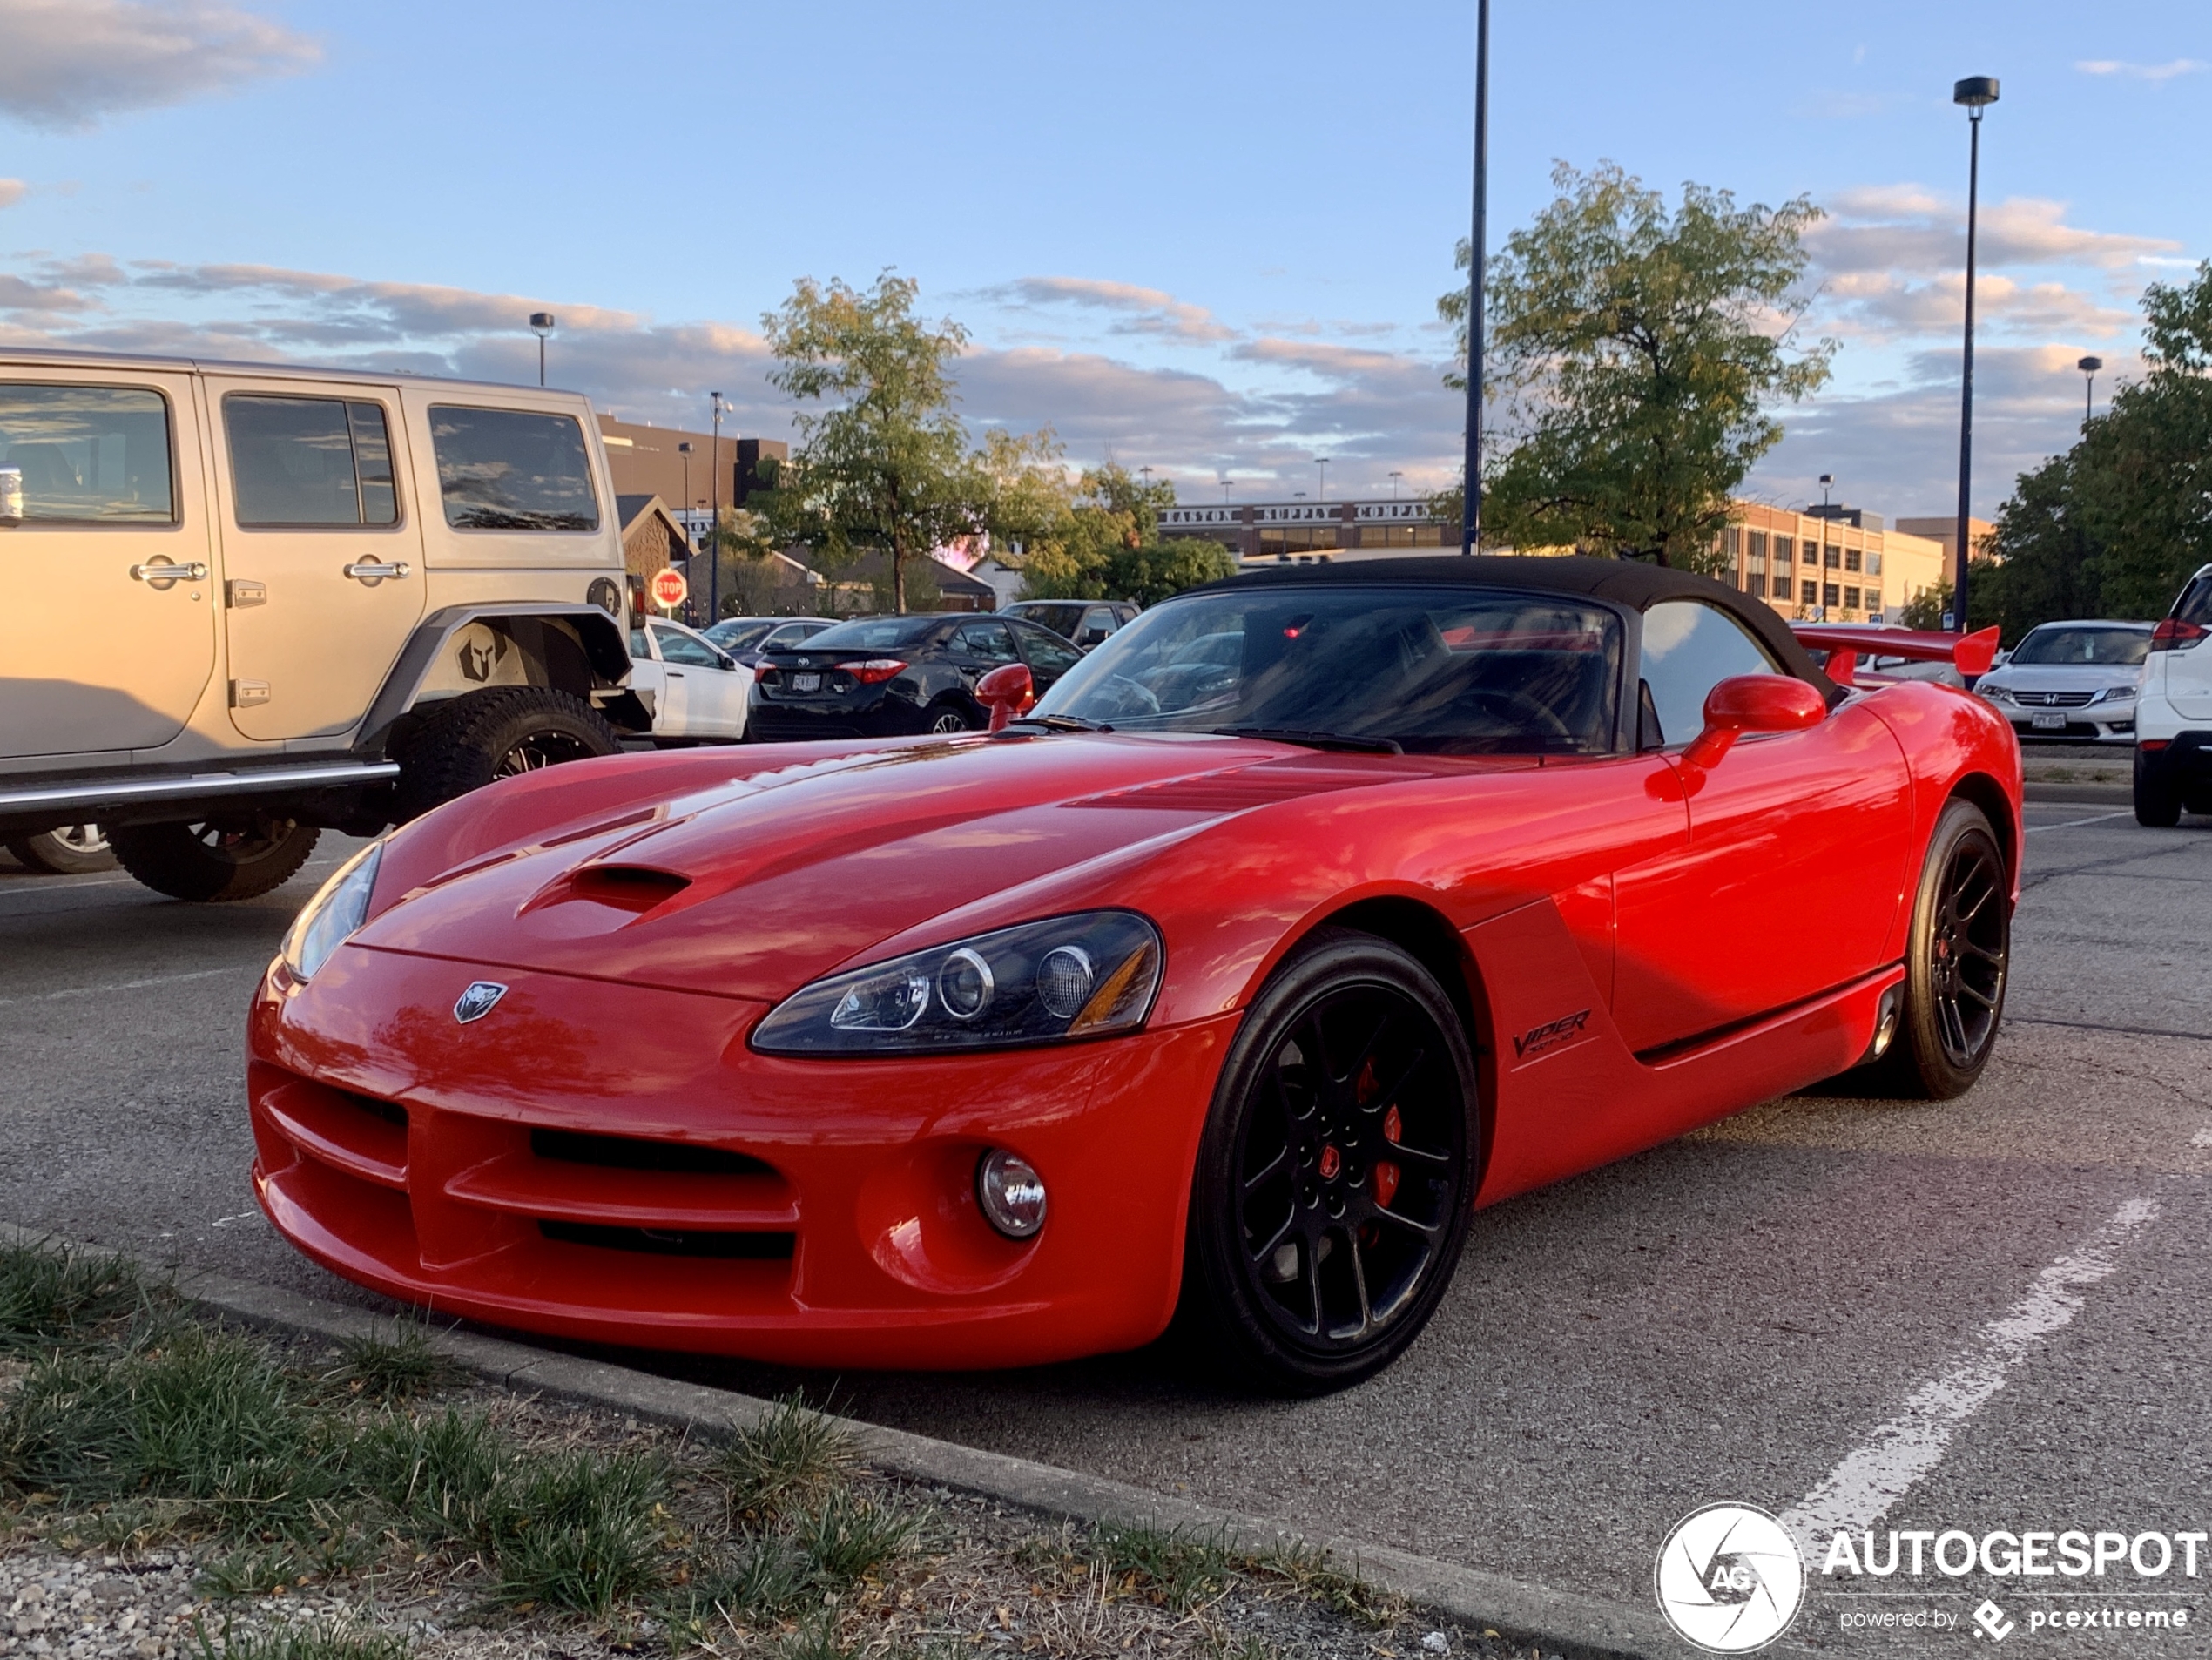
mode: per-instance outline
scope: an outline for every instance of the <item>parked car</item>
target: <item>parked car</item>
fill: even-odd
[[[631,685],[652,708],[651,735],[659,743],[706,740],[735,741],[744,737],[754,676],[752,671],[698,631],[668,618],[634,619],[630,634]]]
[[[1019,617],[1048,627],[1082,650],[1090,650],[1134,618],[1141,608],[1129,601],[1076,601],[1042,599],[1019,601],[1001,609],[998,615]]]
[[[1073,666],[1033,712],[987,738],[620,758],[563,778],[516,778],[401,830],[354,862],[298,921],[248,1013],[253,1188],[275,1231],[340,1276],[452,1315],[589,1342],[691,1349],[809,1368],[1020,1366],[1139,1346],[1177,1322],[1241,1387],[1312,1393],[1370,1377],[1412,1344],[1450,1290],[1474,1211],[1863,1065],[1842,1090],[1947,1099],[1973,1084],[1999,1041],[2022,840],[2017,742],[1989,703],[1927,682],[1835,685],[1765,604],[1692,574],[1609,559],[1413,558],[1259,572],[1175,596]],[[914,652],[968,618],[884,617],[810,642],[818,665]],[[1576,1250],[1524,1210],[1484,1231],[1487,1251]],[[995,712],[1019,707],[1028,671],[1007,662],[985,688]],[[1952,657],[1971,643],[1920,636],[1882,649]]]
[[[2183,588],[2166,617],[2154,627],[2137,700],[2133,804],[2137,820],[2147,826],[2172,826],[2182,811],[2212,813],[2212,563],[2200,568]]]
[[[796,646],[775,648],[764,653],[752,694],[752,737],[765,741],[957,732],[982,728],[988,718],[974,690],[981,677],[1008,664],[1026,664],[1039,690],[1047,689],[1082,658],[1068,640],[1035,623],[992,613],[923,613],[857,619],[840,624]]]
[[[34,837],[97,821],[125,869],[145,885],[181,900],[234,900],[268,892],[302,867],[324,827],[370,834],[502,775],[617,749],[620,731],[645,732],[649,719],[627,685],[624,557],[604,452],[589,402],[576,394],[385,374],[49,351],[0,347],[0,838]],[[97,619],[97,650],[70,618]]]
[[[744,617],[726,618],[701,631],[704,637],[750,669],[757,669],[762,651],[772,645],[796,644],[836,624],[836,619],[815,617]]]
[[[2153,624],[2133,621],[2085,620],[2049,622],[2033,628],[2020,640],[2006,662],[1979,679],[1973,689],[2007,717],[2020,738],[2130,745],[2135,741],[2138,686],[2152,642]]]

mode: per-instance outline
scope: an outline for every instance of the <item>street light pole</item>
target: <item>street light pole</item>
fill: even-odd
[[[712,435],[710,455],[711,505],[709,535],[710,567],[707,626],[712,627],[718,620],[719,524],[719,480],[721,462],[719,429],[724,407],[723,395],[718,391],[711,392]]]
[[[2085,375],[2085,399],[2084,429],[2093,415],[2094,405],[2094,381],[2095,375],[2103,366],[2101,359],[2094,355],[2085,355],[2078,361],[2076,368]]]
[[[1329,459],[1325,456],[1318,456],[1314,459],[1319,472],[1318,494],[1318,501],[1325,503],[1326,499],[1325,488],[1325,470]]]
[[[1467,405],[1466,421],[1465,483],[1463,492],[1462,556],[1474,555],[1480,543],[1482,483],[1480,474],[1481,425],[1484,389],[1484,275],[1486,240],[1489,0],[1477,0],[1475,122],[1468,314]]]
[[[1999,100],[1999,81],[1993,77],[1973,77],[1954,84],[1954,103],[1968,109],[1970,123],[1970,181],[1966,253],[1959,504],[1957,512],[1953,611],[1956,628],[1962,635],[1968,631],[1969,541],[1974,313],[1979,128],[1985,107]]]
[[[1399,482],[1404,476],[1402,470],[1393,470],[1388,475],[1393,482],[1393,501],[1399,499]]]
[[[548,311],[530,314],[529,326],[537,337],[539,348],[540,387],[543,388],[547,384],[546,366],[546,343],[548,338],[556,327],[556,318]]]
[[[689,464],[695,446],[689,441],[680,441],[678,446],[683,470],[683,519],[685,525],[689,549],[685,560],[687,582],[691,570],[692,557],[697,551],[696,533],[691,523],[692,505],[689,492]],[[687,590],[685,607],[685,623],[691,624],[696,615],[692,598]]]

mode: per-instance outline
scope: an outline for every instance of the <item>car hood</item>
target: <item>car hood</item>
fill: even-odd
[[[2007,665],[1981,678],[1977,687],[2061,691],[2096,690],[2108,685],[2139,685],[2142,672],[2141,665]]]
[[[772,1001],[891,939],[994,896],[1034,897],[1034,914],[1087,902],[1122,870],[1224,818],[1308,797],[1432,777],[1438,767],[1417,758],[1324,753],[1243,740],[1071,735],[1012,741],[967,739],[820,756],[657,801],[632,802],[585,822],[554,827],[433,877],[377,914],[353,940],[356,946]],[[1497,765],[1517,772],[1534,763],[1515,758]]]

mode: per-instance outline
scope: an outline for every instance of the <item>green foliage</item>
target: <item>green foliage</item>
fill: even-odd
[[[0,1247],[0,1350],[35,1349],[81,1340],[92,1330],[130,1313],[139,1306],[143,1292],[134,1268],[125,1259],[71,1252],[38,1244]]]
[[[821,1583],[836,1589],[857,1581],[910,1547],[917,1529],[914,1520],[892,1506],[846,1486],[833,1489],[817,1504],[801,1512],[791,1525],[790,1537]]]
[[[458,1369],[434,1347],[428,1330],[418,1321],[395,1320],[385,1330],[365,1333],[344,1339],[340,1345],[340,1364],[332,1376],[371,1400],[401,1400],[444,1387],[458,1379]]]
[[[2115,393],[2108,412],[2089,422],[2073,448],[2021,476],[1998,514],[1991,546],[2000,563],[1971,570],[1970,622],[2000,624],[2008,646],[2040,622],[2070,617],[2149,618],[2162,616],[2189,575],[2212,559],[2212,261],[2205,262],[2188,284],[2153,284],[2144,294],[2147,375]]]
[[[848,1433],[833,1420],[806,1407],[802,1398],[794,1393],[773,1402],[753,1425],[738,1431],[722,1452],[716,1467],[725,1486],[732,1519],[754,1523],[771,1522],[846,1482],[859,1459]]]
[[[919,285],[886,272],[867,290],[802,278],[784,307],[763,318],[768,342],[779,362],[769,380],[804,407],[792,416],[799,442],[759,498],[760,526],[750,534],[770,545],[805,543],[826,572],[836,572],[872,550],[889,556],[894,608],[905,609],[907,562],[982,528],[988,490],[987,478],[951,406],[955,395],[949,368],[968,341],[966,330],[948,318],[933,325],[914,315]]]
[[[235,1628],[227,1619],[223,1623],[219,1647],[203,1619],[193,1623],[192,1660],[406,1660],[412,1649],[404,1636],[377,1631],[345,1619],[333,1617],[292,1622],[257,1630]]]
[[[1133,1574],[1140,1582],[1151,1588],[1170,1609],[1184,1612],[1219,1595],[1226,1587],[1238,1564],[1223,1535],[1194,1535],[1179,1528],[1170,1531],[1108,1526],[1098,1530],[1096,1542],[1110,1571],[1117,1576]]]
[[[1113,462],[1069,479],[1057,442],[1049,432],[1020,440],[995,435],[986,456],[994,482],[990,525],[995,538],[1022,550],[1017,557],[1024,574],[1024,598],[1129,598],[1149,605],[1191,586],[1235,573],[1234,557],[1217,543],[1199,539],[1160,540],[1160,513],[1175,503],[1174,486],[1169,482],[1149,482]]]
[[[1823,215],[1807,199],[1738,209],[1732,194],[1689,183],[1670,216],[1662,196],[1608,162],[1585,174],[1561,162],[1553,175],[1561,194],[1494,258],[1487,285],[1489,393],[1508,406],[1507,449],[1485,463],[1485,538],[1525,547],[1573,545],[1598,553],[1641,555],[1689,570],[1711,566],[1732,491],[1782,434],[1768,407],[1804,398],[1826,381],[1835,341],[1793,346],[1794,329],[1810,299],[1797,287],[1807,263],[1801,234]],[[1439,300],[1440,315],[1457,324],[1465,361],[1467,291],[1460,287]]]
[[[655,1586],[660,1534],[655,1514],[666,1485],[666,1471],[659,1460],[632,1454],[575,1454],[530,1461],[518,1468],[502,1492],[496,1525],[496,1596],[511,1603],[544,1604],[604,1618],[616,1605]]]

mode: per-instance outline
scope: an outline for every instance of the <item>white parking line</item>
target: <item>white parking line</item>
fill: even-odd
[[[2044,831],[2080,827],[2115,819],[2132,816],[2132,809],[2114,812],[2055,824],[2038,825],[2027,827],[2025,833],[2035,833]]]
[[[1856,1447],[1816,1488],[1779,1520],[1808,1549],[1821,1549],[1835,1530],[1870,1528],[1940,1461],[1954,1434],[1995,1395],[2038,1343],[2070,1323],[2085,1302],[2080,1288],[2106,1279],[2117,1270],[2121,1248],[2134,1232],[2160,1214],[2155,1200],[2128,1199],[2083,1247],[2047,1266],[2024,1297],[2007,1313],[1986,1326],[1974,1344],[1947,1370],[1908,1396],[1899,1412]]]
[[[233,966],[89,987],[73,988],[26,996],[0,998],[0,1007],[18,1006],[78,997],[123,992],[231,975],[241,975],[255,968],[257,963],[243,963]]]

